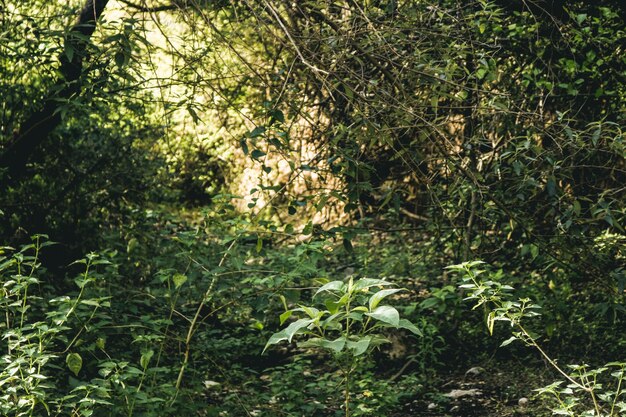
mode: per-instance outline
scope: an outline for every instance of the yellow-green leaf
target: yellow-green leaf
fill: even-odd
[[[69,370],[76,376],[78,376],[78,374],[81,370],[83,361],[81,356],[77,353],[71,353],[67,355],[66,359],[66,363],[68,367]]]
[[[175,274],[172,279],[174,283],[176,289],[180,288],[187,280],[188,279],[185,275],[181,274]]]

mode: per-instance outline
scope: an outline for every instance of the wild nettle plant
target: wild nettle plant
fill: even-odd
[[[382,333],[385,329],[406,329],[418,336],[422,336],[422,332],[408,320],[401,318],[397,309],[389,305],[380,305],[386,297],[404,290],[399,288],[392,288],[392,283],[384,280],[364,278],[355,281],[352,277],[347,281],[332,281],[319,288],[313,297],[322,307],[302,306],[289,310],[283,298],[286,312],[280,315],[281,326],[294,315],[298,318],[289,324],[286,328],[272,335],[265,346],[264,352],[270,346],[285,341],[291,343],[295,336],[301,336],[304,340],[298,343],[298,347],[312,347],[330,351],[343,374],[343,379],[339,384],[343,386],[344,396],[345,415],[350,417],[351,389],[352,383],[351,378],[357,367],[359,360],[365,357],[381,344],[389,342]]]
[[[522,322],[524,319],[538,316],[540,307],[527,298],[513,299],[513,287],[498,282],[499,274],[480,268],[485,264],[479,260],[446,267],[461,274],[463,283],[459,287],[469,293],[465,299],[476,301],[474,309],[484,305],[487,313],[487,325],[489,332],[493,334],[494,325],[496,321],[508,322],[513,329],[512,336],[500,345],[505,346],[517,340],[536,349],[541,355],[564,379],[536,390],[540,396],[546,394],[553,396],[558,406],[552,409],[553,414],[577,417],[618,417],[626,414],[626,392],[624,388],[626,362],[611,362],[600,368],[592,368],[587,365],[569,365],[569,373],[559,366],[538,344],[536,336],[529,332]]]

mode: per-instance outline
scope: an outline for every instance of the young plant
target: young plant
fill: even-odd
[[[68,377],[70,372],[76,377],[81,371],[83,359],[75,350],[80,336],[87,328],[101,306],[109,306],[106,298],[85,298],[85,290],[95,279],[90,272],[90,267],[107,262],[92,254],[78,263],[85,264],[85,271],[75,281],[80,290],[74,297],[64,296],[46,300],[40,297],[42,283],[38,277],[41,272],[40,253],[43,248],[51,244],[45,235],[34,235],[31,244],[23,246],[18,252],[8,247],[0,248],[0,311],[3,317],[0,327],[0,359],[3,365],[0,369],[0,414],[17,416],[52,415],[90,415],[96,405],[109,406],[107,387],[77,382],[69,393],[63,385],[61,375]],[[70,323],[81,322],[81,328],[72,328]],[[62,364],[63,358],[67,369],[64,374]]]
[[[554,415],[560,415],[590,417],[620,417],[626,412],[625,391],[623,387],[626,363],[613,362],[597,369],[589,369],[588,365],[570,365],[571,373],[567,373],[564,369],[557,365],[556,361],[547,354],[537,342],[537,338],[522,325],[522,319],[538,316],[540,307],[527,298],[523,298],[513,301],[511,292],[513,287],[500,283],[494,274],[485,269],[477,269],[484,263],[479,260],[446,267],[462,274],[463,283],[458,287],[469,292],[465,299],[476,301],[474,309],[482,305],[487,310],[487,325],[491,335],[496,321],[508,322],[514,330],[511,337],[500,345],[504,347],[517,339],[537,350],[546,362],[564,377],[565,381],[559,381],[537,390],[539,394],[552,394],[559,404],[552,410]],[[603,385],[599,378],[607,372],[611,370],[609,383]],[[586,397],[590,400],[592,408],[587,410],[586,403],[579,395]],[[492,279],[484,279],[480,276],[485,274]],[[565,382],[566,387],[561,386]]]
[[[332,281],[319,288],[313,296],[323,307],[319,309],[315,307],[301,305],[297,308],[287,309],[280,317],[281,326],[295,314],[299,318],[292,322],[284,329],[272,335],[266,345],[264,351],[270,346],[286,340],[291,343],[295,336],[304,336],[303,341],[297,344],[301,347],[311,347],[325,349],[332,353],[340,366],[343,376],[345,415],[350,416],[351,377],[357,367],[357,359],[371,353],[373,349],[388,341],[381,332],[384,328],[405,329],[418,336],[422,336],[422,332],[408,320],[401,318],[397,309],[389,305],[380,305],[386,297],[404,290],[397,288],[393,288],[390,282],[378,279],[363,278],[355,281],[351,277],[348,282]]]

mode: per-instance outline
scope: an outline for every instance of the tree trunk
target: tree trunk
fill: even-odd
[[[22,123],[18,132],[14,135],[13,139],[5,148],[0,157],[0,167],[6,168],[11,179],[16,180],[23,176],[29,159],[37,148],[61,122],[61,114],[58,110],[61,105],[59,99],[67,99],[80,92],[80,78],[83,71],[83,62],[88,46],[88,41],[94,32],[98,21],[104,10],[108,0],[86,0],[74,24],[68,33],[65,43],[64,51],[60,57],[61,65],[59,78],[51,90],[55,92],[48,95],[42,108],[31,115]]]

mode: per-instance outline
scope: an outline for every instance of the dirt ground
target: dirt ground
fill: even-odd
[[[524,363],[516,361],[498,362],[494,360],[443,376],[427,400],[421,399],[406,404],[402,412],[393,417],[423,416],[428,417],[524,417],[547,417],[552,415],[549,409],[549,399],[539,398],[534,390],[552,382],[558,378],[540,363]]]

